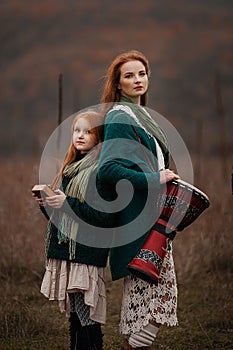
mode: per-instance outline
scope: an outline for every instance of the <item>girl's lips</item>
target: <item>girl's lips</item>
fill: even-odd
[[[133,89],[138,90],[140,90],[144,88],[142,86],[138,86]]]

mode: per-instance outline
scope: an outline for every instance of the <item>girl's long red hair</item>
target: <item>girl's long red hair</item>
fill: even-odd
[[[78,114],[74,117],[71,128],[71,142],[65,159],[61,167],[53,182],[51,188],[56,189],[60,183],[62,179],[63,172],[66,166],[75,160],[79,152],[78,151],[75,147],[73,143],[73,134],[75,125],[78,119],[85,118],[89,123],[93,133],[96,140],[96,144],[100,146],[100,145],[103,141],[104,137],[103,128],[104,119],[103,114],[92,110],[88,110],[90,111],[85,111]],[[100,147],[97,146],[96,151],[96,157],[98,157],[100,151]]]
[[[115,58],[109,67],[107,73],[106,80],[101,100],[103,104],[104,103],[120,102],[121,92],[118,88],[120,77],[120,69],[123,64],[132,61],[136,60],[140,61],[144,65],[146,72],[149,77],[150,73],[150,70],[148,61],[144,54],[136,50],[132,50],[119,55]],[[148,92],[147,92],[141,96],[141,105],[147,105],[148,99]]]

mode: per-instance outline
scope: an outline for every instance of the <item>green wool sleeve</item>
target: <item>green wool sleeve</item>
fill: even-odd
[[[153,172],[150,167],[143,152],[134,128],[132,126],[132,118],[125,113],[121,111],[119,112],[112,112],[106,117],[105,132],[105,137],[101,152],[98,170],[98,176],[100,180],[115,185],[122,179],[129,180],[135,189],[158,189],[160,186],[160,176],[159,172]]]

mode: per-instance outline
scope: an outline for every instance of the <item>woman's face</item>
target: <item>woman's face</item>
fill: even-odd
[[[81,154],[86,153],[97,144],[96,136],[92,128],[90,123],[87,119],[83,118],[79,118],[74,125],[73,137],[72,138],[74,147],[78,150]]]
[[[142,62],[137,60],[133,60],[125,63],[120,67],[120,78],[119,82],[118,87],[121,91],[121,95],[130,98],[134,103],[140,104],[141,95],[145,94],[148,88],[148,76],[145,67]]]

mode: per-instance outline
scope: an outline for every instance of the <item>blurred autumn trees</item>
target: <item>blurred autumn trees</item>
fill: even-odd
[[[19,3],[15,0],[7,0],[0,3],[1,77],[0,109],[1,113],[1,133],[0,144],[1,156],[24,156],[40,154],[47,139],[56,126],[58,110],[58,75],[63,73],[63,118],[87,106],[99,103],[106,68],[112,59],[119,53],[133,48],[141,50],[147,55],[151,65],[150,98],[149,105],[167,118],[179,131],[190,149],[194,152],[199,152],[199,146],[195,140],[201,126],[202,146],[207,153],[221,152],[218,137],[218,117],[215,105],[214,75],[217,69],[220,78],[222,98],[225,109],[226,144],[229,148],[231,123],[230,119],[232,79],[231,67],[233,59],[231,48],[231,6],[229,1],[192,1],[188,2],[181,0],[175,4],[170,0],[156,2],[149,0],[144,2],[138,1],[81,1],[33,1],[26,0]]]

